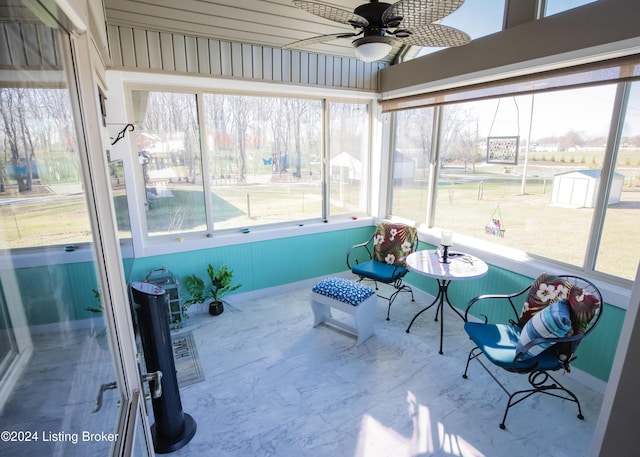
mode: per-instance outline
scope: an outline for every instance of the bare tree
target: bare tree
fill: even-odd
[[[16,176],[19,192],[31,190],[33,185],[32,162],[34,155],[33,144],[27,123],[25,95],[25,90],[17,88],[11,88],[7,89],[0,89],[0,110],[3,122],[3,130],[9,147],[12,167]]]
[[[479,157],[477,136],[477,132],[472,130],[471,126],[474,125],[469,112],[454,105],[446,106],[441,127],[440,150],[440,159],[442,163],[449,161],[463,161],[465,166],[465,172],[468,163],[472,163],[475,171],[475,163]]]
[[[236,162],[238,167],[239,181],[244,182],[246,178],[246,136],[250,120],[251,102],[251,97],[241,96],[234,96],[229,99],[231,108],[231,112],[235,127],[237,153]]]

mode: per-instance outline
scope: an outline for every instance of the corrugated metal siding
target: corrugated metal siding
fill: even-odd
[[[287,83],[370,91],[378,92],[378,72],[388,64],[380,62],[363,62],[356,59],[259,46],[184,35],[143,30],[124,26],[109,26],[108,30],[113,69],[132,70],[151,70],[161,72],[173,72]]]

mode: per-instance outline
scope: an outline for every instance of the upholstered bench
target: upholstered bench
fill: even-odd
[[[374,332],[374,322],[377,297],[374,290],[365,285],[342,278],[330,277],[319,282],[314,286],[311,293],[310,302],[314,317],[314,328],[322,323],[333,326],[356,336],[357,338],[356,345],[360,344],[370,337]],[[332,317],[331,308],[335,309],[354,316],[354,326]]]

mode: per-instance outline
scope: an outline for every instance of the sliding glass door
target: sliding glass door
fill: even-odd
[[[11,1],[2,10],[7,13],[0,24],[0,109],[0,432],[0,453],[4,456],[55,455],[151,455],[146,414],[138,368],[121,258],[111,210],[106,163],[100,146],[85,133],[95,130],[94,89],[89,37],[72,36],[40,8],[36,11]]]

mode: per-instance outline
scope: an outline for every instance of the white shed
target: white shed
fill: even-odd
[[[554,176],[551,203],[577,207],[594,208],[596,196],[600,179],[601,170],[578,170],[559,174]],[[610,194],[608,200],[608,204],[612,204],[619,203],[624,183],[624,175],[615,173]]]
[[[361,180],[362,174],[362,162],[349,152],[342,152],[330,159],[331,173],[332,179],[336,181],[343,181],[347,180],[352,182]]]

